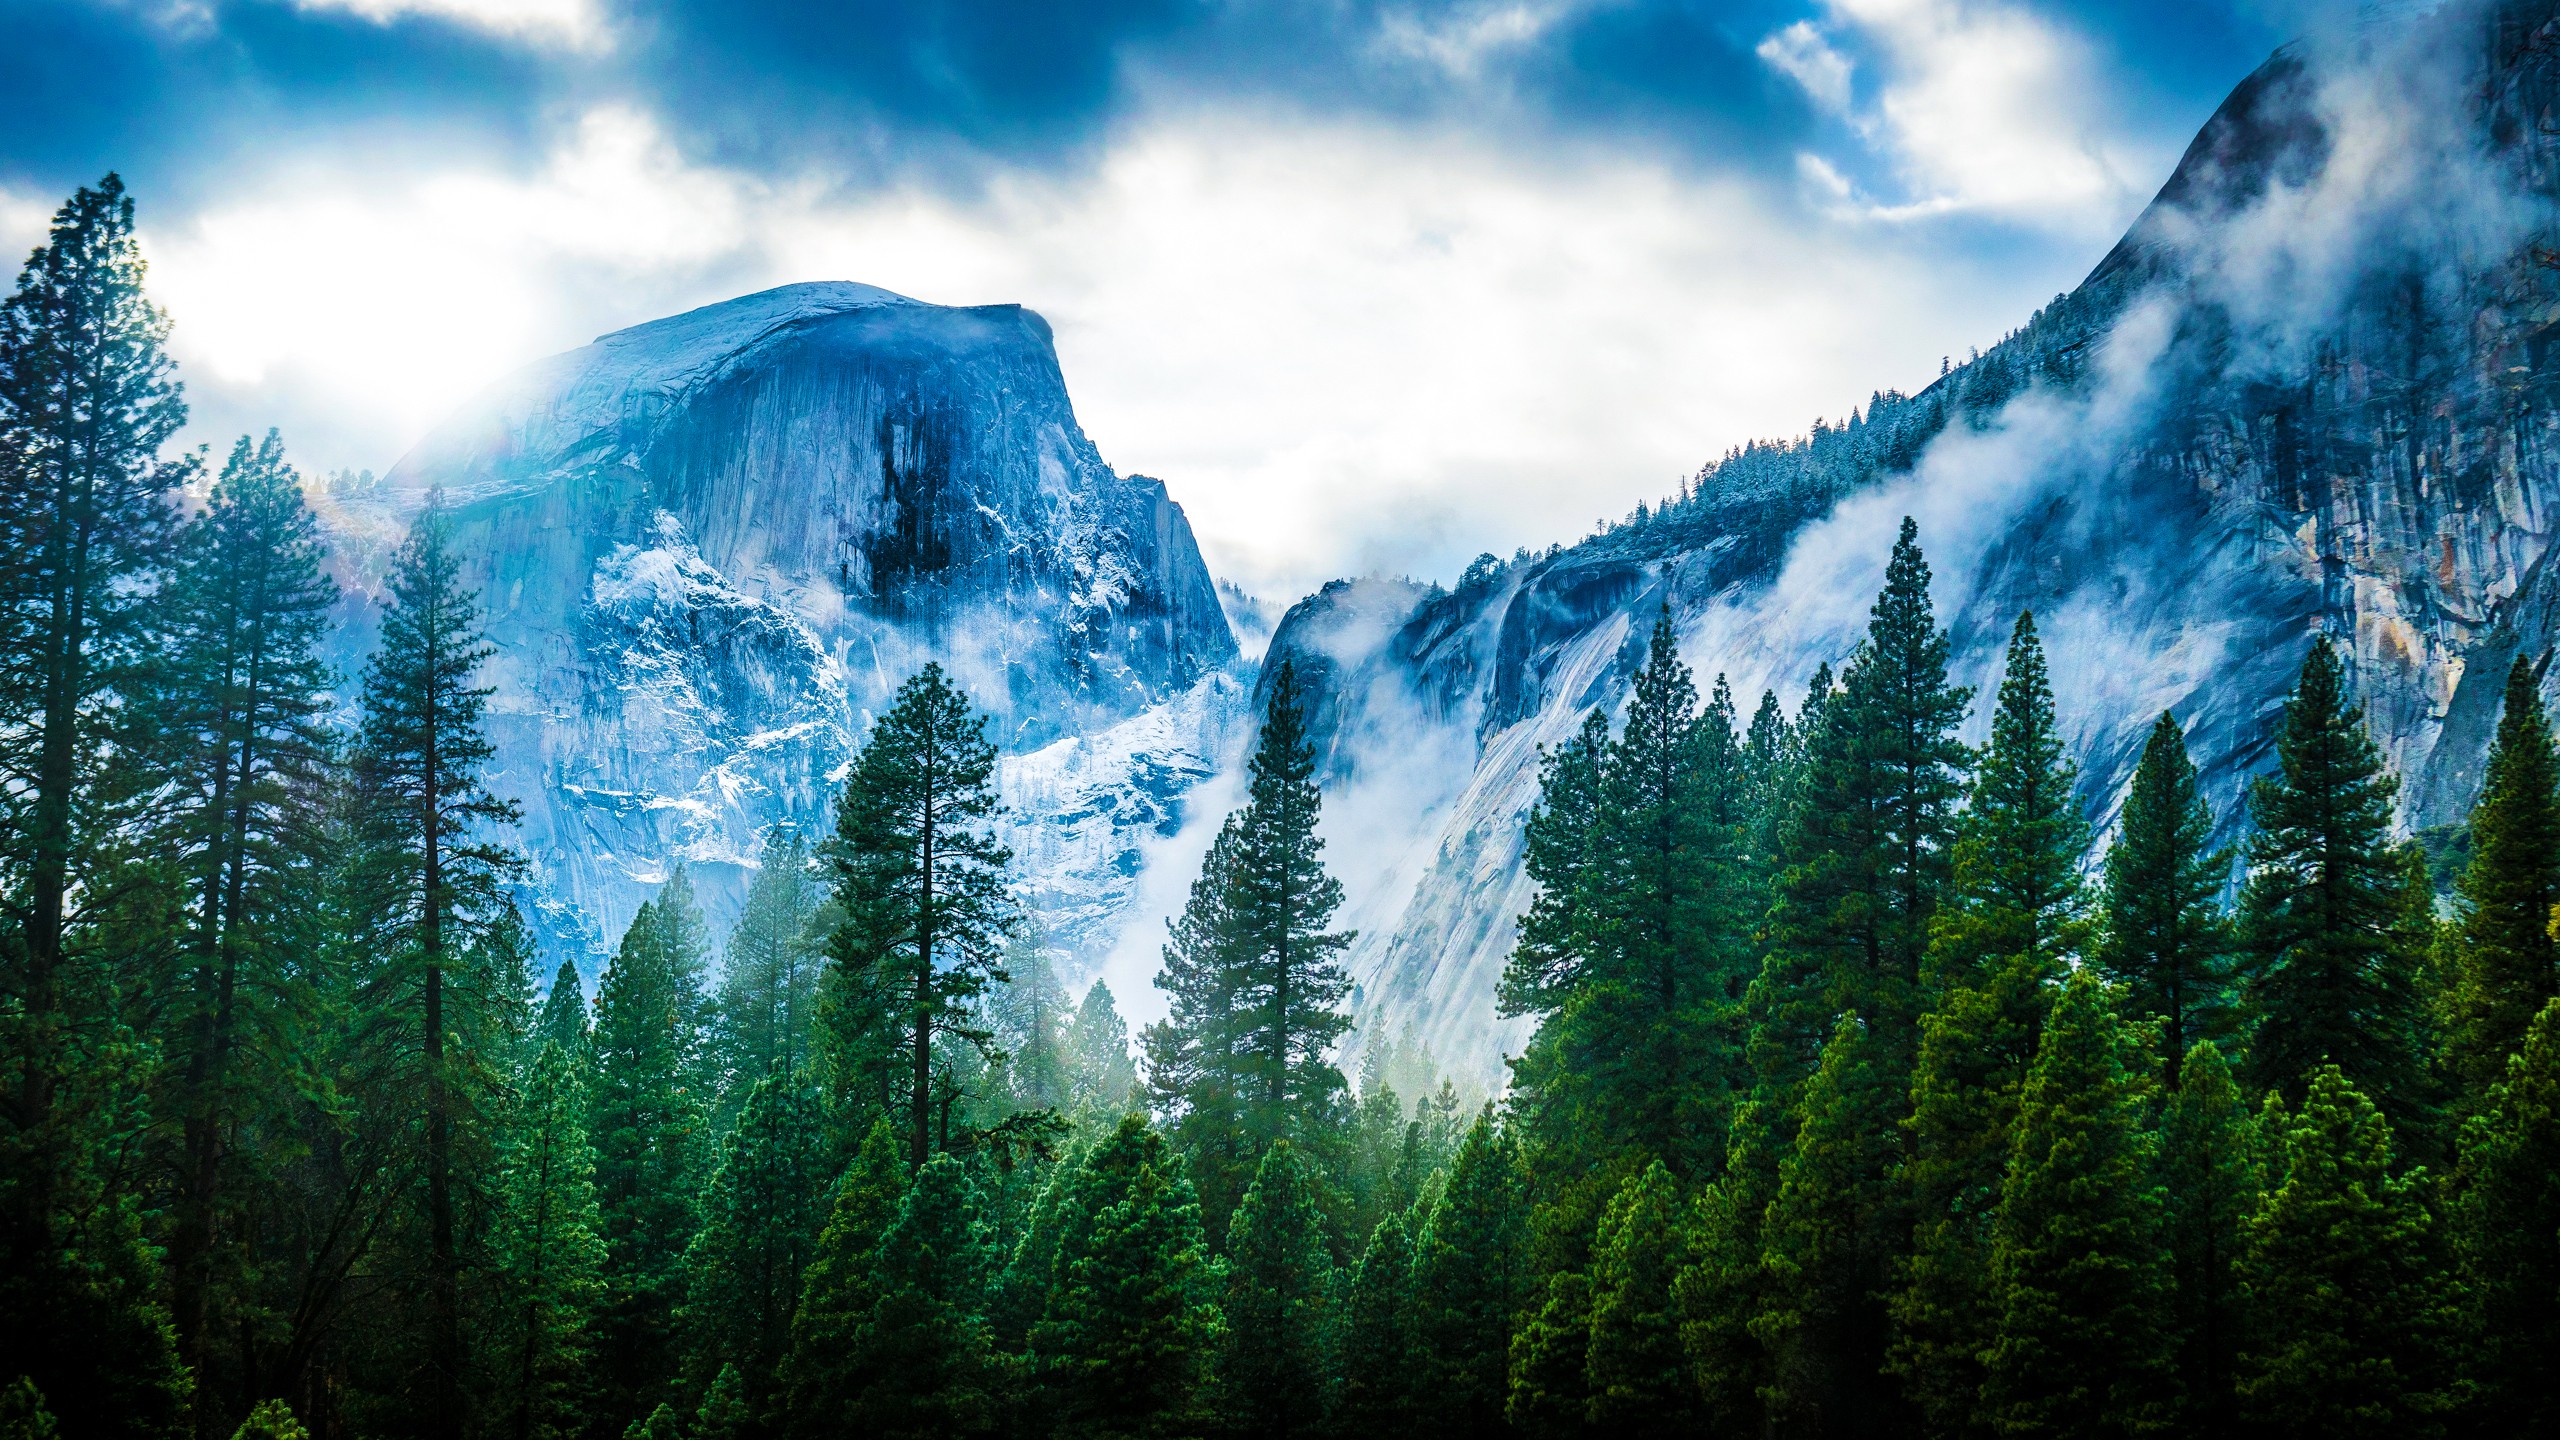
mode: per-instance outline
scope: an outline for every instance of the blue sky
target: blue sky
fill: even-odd
[[[788,279],[855,278],[942,302],[1022,301],[1050,316],[1085,425],[1115,465],[1163,476],[1193,515],[1215,568],[1278,595],[1353,569],[1453,573],[1473,552],[1569,538],[1750,436],[1791,433],[2000,336],[2102,255],[2224,93],[2316,12],[2274,0],[1298,0],[947,0],[755,5],[702,0],[0,0],[0,240],[23,252],[61,194],[113,167],[131,183],[204,440],[276,423],[308,468],[386,467],[430,424],[509,368],[614,327]]]

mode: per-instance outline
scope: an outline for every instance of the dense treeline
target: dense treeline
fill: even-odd
[[[2313,646],[2250,805],[2246,853],[2222,853],[2174,718],[2161,716],[2103,846],[2084,818],[2032,617],[2020,616],[1978,749],[1907,522],[1864,641],[1797,709],[1696,688],[1664,617],[1629,670],[1626,700],[1549,754],[1525,846],[1537,889],[1498,1002],[1536,1025],[1500,1102],[1471,1110],[1415,1048],[1370,1039],[1357,1086],[1336,1063],[1351,1022],[1305,695],[1285,660],[1269,674],[1244,804],[1221,827],[1164,952],[1165,1019],[1132,1036],[1107,987],[1070,994],[1012,899],[985,723],[936,667],[911,678],[859,748],[825,833],[772,835],[737,924],[715,947],[679,866],[632,922],[589,994],[574,966],[542,976],[514,902],[513,810],[488,788],[478,605],[432,500],[391,566],[379,648],[357,677],[320,663],[335,594],[301,483],[272,434],[213,466],[162,454],[184,414],[114,179],[66,204],[0,316],[0,1381],[0,1435],[779,1440],[808,1436],[2409,1435],[2560,1427],[2560,765],[2531,666],[2517,664],[2454,894],[2391,832],[2395,787],[2329,646]]]

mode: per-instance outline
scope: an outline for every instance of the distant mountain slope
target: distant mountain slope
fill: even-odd
[[[1690,492],[1570,548],[1479,564],[1452,592],[1376,581],[1333,585],[1291,611],[1271,645],[1316,672],[1339,854],[1361,880],[1355,972],[1372,1035],[1411,1026],[1441,1054],[1492,1081],[1521,1031],[1494,1018],[1492,994],[1529,889],[1520,873],[1520,820],[1534,799],[1539,748],[1564,739],[1591,706],[1618,706],[1646,625],[1668,604],[1702,683],[1729,674],[1746,712],[1765,685],[1794,706],[1812,669],[1855,645],[1899,517],[1917,516],[1964,683],[1996,684],[1999,649],[2019,609],[2036,609],[2093,818],[2107,825],[2147,724],[2166,708],[2183,722],[2227,835],[2238,835],[2246,780],[2271,763],[2269,727],[2314,633],[2339,637],[2379,735],[2406,776],[2402,817],[2414,829],[2458,817],[2473,795],[2505,668],[2519,650],[2546,661],[2560,632],[2560,567],[2550,562],[2560,496],[2560,230],[2560,6],[2553,0],[2456,3],[2352,53],[2281,52],[2238,88],[2203,130],[2153,204],[2086,281],[1992,351],[1914,397],[1882,392],[1844,425],[1737,452],[1702,472]]]
[[[440,488],[488,608],[500,788],[527,807],[521,839],[535,858],[555,948],[611,938],[673,859],[688,862],[717,912],[735,898],[764,828],[780,820],[819,829],[850,746],[892,688],[928,659],[940,660],[993,716],[992,735],[1024,756],[1079,737],[1113,735],[1065,776],[1060,755],[1035,765],[1053,802],[1078,813],[1075,844],[1043,843],[1052,871],[1025,876],[1032,892],[1062,899],[1053,938],[1074,953],[1104,945],[1146,837],[1178,824],[1182,793],[1213,766],[1240,698],[1235,641],[1182,511],[1157,480],[1116,474],[1078,427],[1045,321],[1017,305],[942,308],[853,283],[787,286],[613,333],[509,377],[435,432],[385,478],[391,507],[403,516]],[[1027,829],[1045,816],[1036,801],[1015,818]]]

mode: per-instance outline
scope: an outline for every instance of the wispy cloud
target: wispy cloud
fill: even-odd
[[[592,50],[605,44],[610,34],[597,0],[291,0],[298,10],[345,12],[382,25],[414,16],[447,21],[498,35],[542,44]]]

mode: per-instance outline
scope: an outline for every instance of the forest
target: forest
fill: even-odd
[[[2516,662],[2479,802],[2459,835],[2395,835],[2395,783],[2329,642],[2311,644],[2235,850],[2219,848],[2174,716],[2162,715],[2104,837],[2084,813],[2032,615],[2019,615],[1995,694],[1954,687],[1917,532],[1906,520],[1863,640],[1796,710],[1697,684],[1666,615],[1622,655],[1627,700],[1548,754],[1525,840],[1536,890],[1497,1002],[1535,1027],[1497,1098],[1462,1097],[1417,1048],[1370,1036],[1356,1078],[1338,1064],[1354,1022],[1305,686],[1285,657],[1264,678],[1244,804],[1219,829],[1162,952],[1167,1017],[1132,1034],[1106,986],[1070,994],[1011,895],[986,723],[937,666],[912,676],[861,742],[824,826],[773,835],[736,926],[715,946],[680,866],[631,923],[589,994],[573,965],[541,975],[513,890],[524,862],[488,768],[481,603],[431,501],[390,567],[377,649],[352,677],[320,658],[341,599],[302,480],[272,432],[211,458],[169,449],[186,410],[114,177],[67,202],[0,313],[0,1440],[378,1436],[446,1440],[797,1440],[801,1437],[2372,1436],[2560,1433],[2560,769],[2534,661]]]

